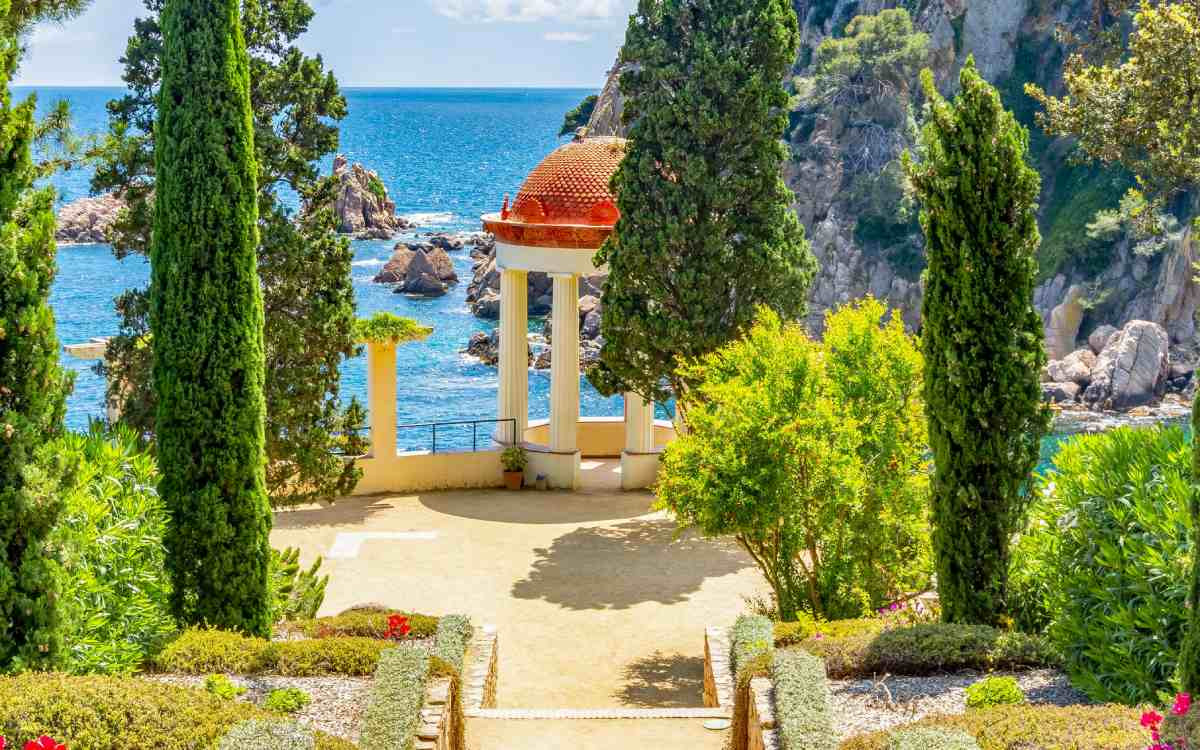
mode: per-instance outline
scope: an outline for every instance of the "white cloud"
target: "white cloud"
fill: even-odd
[[[567,31],[560,31],[556,32],[548,32],[543,36],[546,41],[566,43],[583,43],[591,40],[592,35],[584,33]]]
[[[505,22],[532,22],[550,19],[565,21],[601,21],[610,19],[623,10],[624,2],[620,0],[429,0],[437,12],[452,19],[464,21]]]

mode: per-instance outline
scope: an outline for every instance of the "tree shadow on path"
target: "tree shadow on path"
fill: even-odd
[[[706,579],[730,575],[754,564],[731,539],[704,539],[689,531],[674,539],[677,527],[672,520],[640,519],[609,526],[579,528],[555,539],[550,548],[535,548],[536,559],[526,577],[513,585],[512,593],[515,598],[542,600],[574,610],[599,609],[625,609],[643,602],[677,604],[698,590]]]
[[[693,708],[702,706],[704,662],[702,657],[690,657],[679,654],[668,656],[656,651],[653,655],[636,660],[625,667],[623,677],[626,684],[614,695],[625,705],[648,708]]]

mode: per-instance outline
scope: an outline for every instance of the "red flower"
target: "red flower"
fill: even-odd
[[[0,736],[0,750],[4,750],[5,744],[5,738],[2,736]]]
[[[389,639],[396,639],[403,638],[411,632],[407,617],[399,614],[394,614],[388,617],[388,630],[385,636]]]
[[[1191,703],[1191,697],[1189,693],[1179,693],[1176,697],[1171,711],[1176,715],[1181,716],[1187,714],[1190,709]]]
[[[53,739],[43,734],[39,739],[28,742],[24,745],[24,750],[67,750],[66,746],[57,742]]]
[[[1163,719],[1163,717],[1152,710],[1143,713],[1141,717],[1141,726],[1145,728],[1155,729]]]

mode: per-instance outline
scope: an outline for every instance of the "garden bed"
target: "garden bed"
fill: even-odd
[[[986,676],[1013,676],[1032,705],[1071,706],[1089,704],[1087,698],[1071,687],[1065,674],[1055,668],[1013,673],[985,673],[966,671],[951,674],[914,677],[883,676],[879,679],[829,680],[831,713],[837,717],[836,727],[842,739],[861,734],[890,729],[936,715],[959,715],[965,712],[965,689]]]

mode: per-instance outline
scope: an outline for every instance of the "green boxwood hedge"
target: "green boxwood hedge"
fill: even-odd
[[[407,750],[411,745],[419,720],[419,713],[424,701],[430,677],[449,677],[451,681],[454,735],[451,739],[452,750],[465,750],[465,722],[462,705],[461,680],[464,658],[473,629],[468,618],[461,615],[448,615],[439,619],[431,652],[416,644],[405,643],[384,653],[375,674],[375,683],[368,707],[364,715],[360,746],[364,750]]]
[[[152,668],[161,672],[198,675],[216,673],[251,674],[275,674],[294,677],[335,676],[368,676],[374,672],[384,651],[395,647],[394,643],[371,638],[331,638],[291,641],[271,641],[218,630],[191,629],[181,633],[166,645],[153,661]]]
[[[214,747],[234,726],[251,719],[270,720],[272,715],[250,704],[223,700],[200,690],[177,687],[137,678],[123,677],[87,677],[33,673],[0,678],[0,734],[14,747],[45,734],[75,750],[112,750],[116,748],[154,748],[158,750],[192,750]],[[316,750],[354,750],[351,743],[319,733],[316,737]]]
[[[780,650],[775,652],[772,662],[771,673],[775,696],[776,721],[784,750],[835,750],[838,745],[838,735],[834,729],[831,715],[829,686],[826,679],[824,665],[819,658],[805,652]]]
[[[824,659],[828,676],[832,678],[865,677],[884,673],[916,676],[967,669],[986,671],[1033,667],[1055,666],[1060,662],[1045,637],[998,630],[985,626],[936,623],[873,631],[867,625],[864,632],[854,632],[860,621],[851,621],[840,633],[835,623],[822,624],[820,633],[803,638],[794,646]]]
[[[892,750],[895,735],[917,728],[960,731],[972,736],[981,750],[1144,750],[1148,744],[1148,734],[1139,726],[1140,710],[1114,705],[1076,706],[1065,707],[1026,704],[995,707],[970,711],[962,715],[932,717],[900,729],[857,736],[843,741],[840,750]]]

